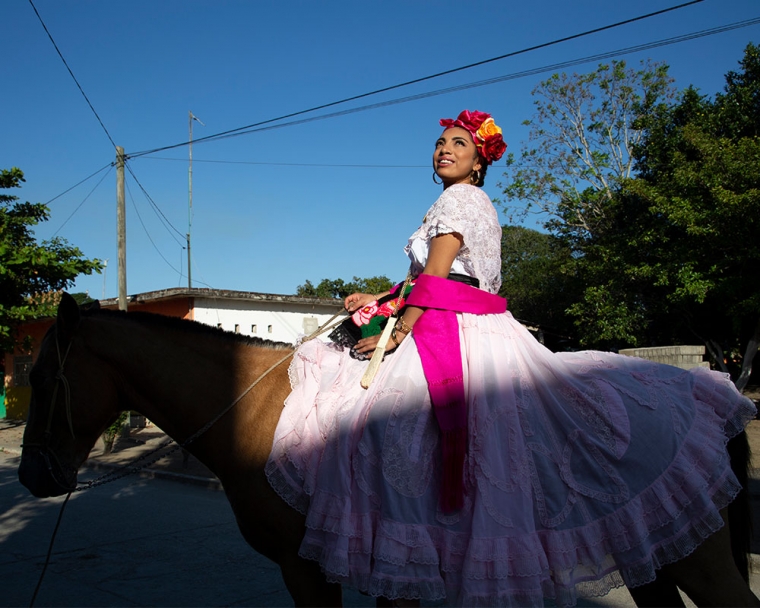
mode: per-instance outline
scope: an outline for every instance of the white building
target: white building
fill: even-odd
[[[296,296],[200,288],[173,288],[128,296],[128,310],[152,312],[194,320],[201,323],[218,327],[227,331],[279,342],[294,343],[302,336],[311,334],[343,310],[341,301],[336,299],[306,298]],[[103,307],[116,307],[118,302],[116,298],[100,302]],[[327,340],[327,332],[319,338]]]

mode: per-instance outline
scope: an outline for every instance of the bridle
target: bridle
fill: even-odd
[[[63,387],[65,413],[69,429],[73,439],[76,439],[73,427],[70,387],[68,380],[64,374],[64,366],[71,348],[71,340],[62,355],[58,334],[56,330],[55,335],[55,341],[58,364],[58,368],[54,378],[55,382],[53,389],[45,430],[41,442],[23,443],[22,448],[30,447],[37,448],[40,455],[43,459],[52,480],[60,487],[68,492],[76,491],[76,485],[70,486],[59,479],[51,461],[53,459],[61,472],[65,472],[65,467],[51,445],[53,416],[58,399],[59,388]]]

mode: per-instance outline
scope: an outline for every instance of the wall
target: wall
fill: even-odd
[[[128,302],[128,312],[145,312],[180,318],[193,319],[192,308],[192,299],[188,297],[181,297],[167,300],[158,300],[143,302]]]
[[[243,298],[196,298],[184,296],[143,301],[129,301],[128,312],[147,312],[195,320],[210,325],[219,326],[228,331],[239,333],[264,339],[293,344],[300,337],[311,332],[342,309],[340,303],[324,304],[293,301],[289,296],[274,296],[249,299]],[[14,361],[17,355],[31,354],[34,362],[41,341],[46,331],[55,321],[51,318],[23,325],[23,334],[32,335],[32,353],[5,354],[5,417],[22,420],[26,418],[32,390],[27,386],[16,386],[13,381]],[[326,333],[319,337],[327,341]]]
[[[338,302],[334,306],[315,304],[305,304],[283,300],[279,301],[267,300],[225,300],[210,298],[195,298],[194,319],[205,324],[220,327],[227,331],[279,342],[295,343],[299,337],[309,333],[328,320],[342,308]],[[319,337],[327,341],[326,333]]]
[[[17,386],[14,380],[15,357],[31,355],[33,363],[36,358],[42,339],[49,328],[55,320],[51,318],[27,323],[23,327],[19,332],[20,337],[27,335],[31,337],[32,352],[25,352],[18,347],[14,353],[5,353],[5,373],[4,384],[6,393],[5,398],[5,417],[9,419],[26,420],[32,389],[28,386]]]
[[[705,352],[705,346],[690,345],[670,346],[624,349],[618,352],[623,355],[638,357],[660,363],[669,364],[684,369],[690,369],[696,367],[710,367],[709,362],[703,360]]]

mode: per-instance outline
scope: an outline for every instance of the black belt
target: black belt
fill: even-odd
[[[464,274],[454,273],[449,273],[447,279],[454,281],[467,284],[474,287],[479,288],[480,284],[479,279]]]

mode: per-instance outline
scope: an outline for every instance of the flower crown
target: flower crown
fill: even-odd
[[[494,161],[500,159],[505,151],[507,146],[502,137],[502,129],[496,125],[490,114],[484,112],[463,110],[456,119],[440,119],[440,125],[445,128],[460,127],[470,132],[479,154],[484,158],[489,165]]]

